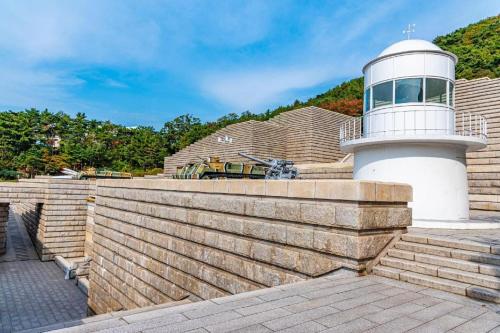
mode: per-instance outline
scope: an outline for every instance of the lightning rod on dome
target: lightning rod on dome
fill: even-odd
[[[402,31],[403,34],[407,34],[407,39],[409,40],[411,37],[411,33],[413,33],[415,32],[415,28],[416,24],[408,24],[408,27]]]

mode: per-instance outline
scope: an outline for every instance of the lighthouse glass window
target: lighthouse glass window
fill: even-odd
[[[395,91],[395,103],[397,104],[406,103],[423,102],[423,78],[410,78],[408,79],[396,80]]]
[[[453,107],[454,105],[454,99],[453,101],[454,95],[454,84],[451,82],[449,82],[449,105]]]
[[[370,88],[369,88],[365,90],[365,92],[364,99],[365,97],[364,106],[364,111],[367,111],[371,109],[371,99]]]
[[[373,86],[373,108],[375,108],[387,105],[391,105],[393,102],[393,81],[383,83]]]
[[[446,93],[447,87],[447,81],[445,80],[433,78],[426,78],[426,103],[433,103],[446,104],[447,102]]]

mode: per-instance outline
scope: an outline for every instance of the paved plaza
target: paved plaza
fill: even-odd
[[[64,280],[64,273],[52,262],[40,262],[24,227],[15,217],[11,211],[8,227],[8,249],[5,255],[0,256],[0,332],[15,332],[54,324],[82,318],[86,316],[86,297],[76,286],[73,280]]]
[[[358,277],[325,277],[313,280],[195,303],[166,308],[135,310],[128,312],[118,312],[94,317],[83,320],[84,325],[63,329],[64,332],[188,332],[194,333],[221,332],[371,332],[475,332],[500,332],[500,307],[448,293],[376,276]]]

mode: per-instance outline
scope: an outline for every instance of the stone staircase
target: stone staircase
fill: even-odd
[[[469,182],[470,207],[474,215],[481,215],[488,211],[500,212],[500,93],[500,78],[495,79],[482,78],[473,80],[456,80],[456,110],[484,116],[488,122],[488,144],[486,148],[481,150],[467,153],[467,166]],[[460,127],[461,118],[457,117],[457,127]]]
[[[478,242],[467,241],[411,232],[403,235],[373,269],[373,274],[467,296],[500,304],[500,247]]]

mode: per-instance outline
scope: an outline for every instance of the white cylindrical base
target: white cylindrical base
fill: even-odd
[[[406,183],[411,185],[413,189],[413,202],[409,204],[413,212],[413,219],[434,220],[457,220],[469,218],[469,205],[467,175],[465,156],[466,146],[443,144],[419,144],[402,142],[392,144],[365,146],[354,150],[354,180],[369,180]]]

